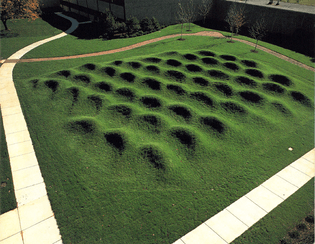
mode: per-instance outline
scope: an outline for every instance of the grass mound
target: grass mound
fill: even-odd
[[[148,145],[141,148],[140,151],[141,154],[144,159],[148,160],[149,163],[155,168],[159,170],[165,170],[166,168],[166,163],[161,152],[161,148],[160,150],[157,146],[150,145]]]
[[[104,81],[100,82],[99,82],[95,84],[95,87],[101,90],[101,91],[108,92],[112,91],[113,90],[112,85]]]
[[[92,71],[96,69],[96,65],[92,63],[88,63],[86,64],[85,64],[81,67],[84,69],[91,70]]]
[[[270,104],[272,105],[272,106],[280,112],[285,115],[290,115],[292,114],[290,110],[283,105],[282,103],[278,102],[274,102]]]
[[[167,84],[167,89],[173,91],[177,94],[179,95],[183,95],[187,93],[186,92],[181,86],[169,84],[168,86]]]
[[[202,58],[202,62],[205,64],[212,65],[216,65],[220,63],[215,59],[213,58],[207,58],[209,57],[205,58]]]
[[[132,101],[136,96],[133,91],[132,91],[128,88],[122,87],[124,88],[120,88],[116,90],[116,93],[124,97],[124,98],[128,98],[127,99]]]
[[[208,73],[211,77],[218,79],[227,80],[229,79],[229,75],[228,75],[223,72],[219,70],[209,70]]]
[[[75,119],[74,121],[70,121],[68,124],[68,129],[73,132],[76,132],[82,134],[91,134],[96,132],[97,130],[97,122],[90,118],[82,118],[80,119]]]
[[[153,65],[148,65],[150,66],[146,66],[146,69],[149,71],[156,73],[160,73],[160,70],[157,66]]]
[[[139,62],[128,62],[128,65],[132,67],[134,69],[138,69],[143,66],[142,65],[140,62]]]
[[[151,132],[153,132],[160,133],[162,129],[162,120],[160,117],[160,116],[153,114],[142,114],[144,115],[140,115],[138,120],[137,120],[140,124],[141,129],[147,129]]]
[[[204,93],[200,92],[194,92],[193,94],[192,92],[190,96],[203,104],[209,106],[213,106],[213,101],[209,96]]]
[[[142,61],[154,63],[158,63],[162,61],[162,59],[154,57],[150,57],[146,58]]]
[[[37,87],[39,83],[39,79],[33,79],[30,81],[30,85],[31,84],[33,88],[37,88]]]
[[[91,82],[91,78],[89,76],[85,75],[76,75],[73,77],[76,82],[81,82],[85,84],[89,84]]]
[[[101,111],[99,110],[101,109],[103,104],[103,100],[100,96],[96,95],[91,95],[87,97],[90,102],[95,106],[97,111]]]
[[[194,77],[193,79],[194,83],[195,83],[202,86],[208,86],[209,84],[209,82],[205,79],[202,77]]]
[[[238,71],[239,70],[239,66],[237,64],[229,62],[225,63],[224,62],[223,66],[233,71]]]
[[[287,77],[286,76],[273,74],[274,75],[270,75],[269,78],[272,81],[280,84],[285,86],[289,86],[292,85],[292,81]]]
[[[211,129],[209,130],[216,132],[220,134],[224,133],[226,127],[221,121],[214,117],[211,117],[207,116],[205,117],[201,117],[200,119],[200,123],[204,125],[209,128]]]
[[[239,93],[242,98],[251,103],[260,104],[263,102],[263,98],[259,94],[249,91],[244,91]]]
[[[179,105],[173,105],[169,107],[169,109],[178,115],[182,117],[186,120],[189,120],[192,116],[190,112],[186,107]]]
[[[114,65],[119,66],[123,64],[123,61],[119,60],[117,60],[113,62]]]
[[[57,90],[59,86],[59,82],[55,80],[49,80],[45,82],[45,85],[52,90],[52,91],[54,94]]]
[[[194,64],[189,64],[187,65],[186,66],[187,70],[191,72],[201,72],[202,70],[203,69],[199,66]]]
[[[233,95],[233,91],[231,87],[228,85],[220,83],[218,83],[214,85],[218,91],[219,91],[225,95],[225,96],[229,96],[228,97]]]
[[[71,71],[67,70],[63,70],[58,72],[57,71],[57,75],[66,77],[66,78],[70,76],[71,76]]]
[[[275,93],[282,94],[285,92],[285,89],[282,87],[276,84],[272,83],[265,83],[261,86],[263,86],[263,90],[264,89],[271,92]]]
[[[140,100],[143,104],[145,106],[148,108],[158,108],[162,106],[160,99],[153,97],[152,97],[145,96],[140,99]]]
[[[78,99],[80,92],[79,88],[75,87],[72,87],[68,88],[69,93],[72,95],[73,99],[73,103],[75,103],[79,100]]]
[[[102,67],[102,72],[103,72],[110,76],[111,77],[113,77],[115,75],[116,71],[114,68],[110,67],[104,67],[103,69]]]
[[[185,74],[179,71],[173,70],[168,70],[166,73],[166,75],[172,79],[176,79],[175,80],[180,82],[184,81],[186,77]]]
[[[247,77],[241,76],[237,77],[236,77],[235,81],[240,84],[243,85],[245,85],[251,87],[257,87],[257,82],[256,82],[253,80]]]
[[[185,128],[175,128],[171,129],[171,135],[177,139],[180,143],[188,148],[194,148],[196,145],[196,140],[194,135],[190,131]]]
[[[112,105],[108,107],[108,109],[114,111],[114,112],[122,115],[128,118],[132,115],[132,108],[128,107],[130,106],[124,105],[120,104],[122,105]]]
[[[245,70],[246,74],[247,74],[256,78],[262,78],[260,79],[264,78],[264,77],[263,73],[259,70],[255,69],[247,69]]]
[[[147,78],[145,79],[144,79],[143,83],[147,85],[147,86],[153,90],[161,90],[161,82],[160,82],[155,79],[151,78]]]
[[[291,97],[296,101],[308,107],[312,107],[312,103],[310,99],[302,93],[297,91],[294,91],[290,92]]]
[[[166,63],[171,66],[176,67],[178,67],[182,65],[182,63],[177,60],[173,59],[168,59]]]
[[[221,107],[227,111],[228,113],[235,114],[239,114],[243,115],[247,113],[245,109],[240,105],[233,102],[223,102],[222,104],[221,102]]]
[[[120,152],[120,153],[124,151],[126,146],[126,141],[125,137],[122,133],[116,132],[107,132],[109,133],[105,133],[104,136],[106,140],[112,147]]]
[[[242,60],[241,62],[246,66],[248,67],[257,68],[258,66],[256,62],[249,60]]]
[[[130,83],[134,82],[134,81],[136,77],[133,73],[127,72],[123,73],[120,74],[121,78]]]
[[[214,57],[217,55],[215,53],[208,51],[199,51],[198,53],[203,56],[210,56]]]
[[[183,55],[184,58],[191,61],[197,60],[198,57],[196,55],[192,54],[187,54]]]
[[[221,58],[228,61],[236,61],[237,60],[235,56],[229,55],[220,55],[220,59]]]

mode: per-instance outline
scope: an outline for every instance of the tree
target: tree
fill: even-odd
[[[158,21],[155,17],[152,17],[151,19],[152,25],[155,31],[157,31],[161,29],[161,27]]]
[[[177,14],[177,20],[179,24],[180,22],[181,26],[181,35],[180,40],[184,40],[182,36],[183,32],[183,26],[185,22],[186,24],[187,20],[187,15],[185,10],[180,0],[179,0],[178,5],[179,8]]]
[[[38,18],[40,14],[39,0],[1,0],[1,20],[5,28],[5,30],[8,30],[7,24],[7,20],[14,19],[22,19],[24,18],[34,20]]]
[[[186,16],[187,14],[186,18],[188,23],[189,23],[189,27],[188,31],[190,31],[190,24],[195,20],[196,12],[195,6],[193,0],[189,0],[189,1],[186,6]]]
[[[203,18],[203,22],[205,25],[205,21],[210,12],[211,8],[212,8],[213,0],[202,0],[201,4],[199,6],[199,11],[201,15]]]
[[[135,17],[127,19],[126,23],[128,32],[129,35],[133,33],[136,33],[141,30],[140,24],[138,19]]]
[[[253,52],[256,52],[257,44],[258,44],[258,40],[261,40],[266,33],[266,24],[264,16],[261,16],[261,17],[257,19],[255,23],[250,27],[249,28],[249,32],[252,37],[256,40],[255,49],[254,48]]]
[[[140,25],[143,32],[149,33],[153,31],[154,29],[154,27],[152,23],[152,20],[147,17],[146,17],[140,21]]]
[[[233,3],[229,9],[226,17],[225,20],[229,25],[231,33],[231,43],[232,41],[233,33],[238,34],[239,31],[242,26],[246,23],[245,18],[245,12],[244,7],[237,7],[237,5]]]

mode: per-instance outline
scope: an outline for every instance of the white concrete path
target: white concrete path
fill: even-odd
[[[300,188],[315,176],[315,149],[313,149],[307,153],[254,189],[220,212],[193,230],[172,244],[225,244],[230,243],[242,234],[253,225]]]
[[[0,244],[61,244],[62,242],[58,227],[47,195],[45,183],[44,183],[32,143],[15,88],[13,80],[13,70],[16,63],[3,63],[0,69],[0,75],[1,79],[0,88],[0,101],[3,123],[12,173],[14,187],[17,204],[17,208],[0,216]],[[47,42],[63,37],[75,30],[79,24],[76,20],[57,12],[58,15],[72,21],[72,26],[67,31],[55,36],[39,41],[24,48],[11,55],[8,59],[19,59],[29,51]]]

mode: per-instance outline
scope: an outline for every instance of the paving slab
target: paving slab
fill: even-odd
[[[314,177],[315,173],[315,169],[314,164],[307,160],[303,158],[299,158],[299,159],[293,162],[290,166],[291,166],[306,174],[311,177]]]
[[[10,95],[1,95],[0,98],[1,109],[6,108],[14,107],[16,106],[20,106],[19,100],[17,99],[15,98],[17,97],[13,97]]]
[[[187,244],[197,244],[195,243],[202,244],[214,244],[212,243],[219,244],[226,244],[227,242],[225,241],[219,236],[211,229],[205,224],[203,223],[195,229],[187,234],[183,237],[181,238],[184,243]]]
[[[283,202],[283,199],[278,196],[274,193],[264,187],[260,185],[261,186],[259,186],[248,193],[246,194],[246,198],[247,197],[266,211],[269,212],[272,210],[281,203]]]
[[[20,230],[20,225],[18,211],[19,210],[15,209],[0,215],[0,241],[1,241],[18,233],[20,233],[21,229]]]
[[[35,225],[53,216],[54,216],[51,208],[49,200],[47,195],[46,195],[42,197],[26,204],[18,208],[20,219],[21,227],[23,231],[30,227]]]
[[[46,187],[44,183],[42,183],[29,187],[25,188],[15,191],[17,206],[20,207],[44,196],[47,195]]]
[[[6,139],[7,145],[10,145],[27,141],[31,141],[31,139],[28,130],[26,129],[27,130],[17,132],[15,133],[6,134]]]
[[[6,134],[14,133],[16,132],[28,130],[27,125],[25,121],[24,117],[22,113],[18,113],[18,114],[3,116],[3,123],[5,130]]]
[[[263,186],[271,191],[277,195],[284,200],[290,196],[296,191],[298,190],[298,187],[295,186],[276,175],[275,175],[263,183],[262,186]]]
[[[28,187],[30,187],[41,183],[44,182],[42,177],[40,169],[38,165],[36,165],[31,167],[12,172],[14,188],[15,188],[15,191]]]
[[[243,196],[232,204],[226,208],[226,209],[244,223],[249,227],[253,225],[267,214],[267,212],[257,205],[255,203],[245,196]]]
[[[186,244],[180,239],[177,240],[177,241],[172,244]],[[1,243],[0,242],[0,244],[1,244]]]
[[[26,154],[33,152],[34,152],[34,149],[32,144],[31,141],[28,141],[19,143],[16,144],[8,145],[8,151],[10,159],[14,157],[20,156]]]
[[[57,242],[61,240],[61,237],[57,225],[56,221],[54,217],[51,217],[23,231],[23,234],[24,244],[48,244],[59,243]]]
[[[1,111],[2,116],[12,115],[13,114],[22,113],[22,110],[20,106],[13,106],[15,107],[5,108],[1,107]],[[1,106],[1,103],[0,105]]]
[[[301,187],[311,179],[312,177],[305,174],[296,169],[291,166],[288,166],[276,174],[277,175],[294,185],[299,188]]]
[[[34,151],[29,153],[21,155],[16,157],[10,158],[10,163],[12,172],[27,168],[38,165],[38,162]]]
[[[224,210],[220,212],[205,222],[206,225],[208,226],[223,239],[228,243],[232,242],[235,239],[248,229],[248,227],[242,222],[225,209]]]
[[[314,149],[310,151],[301,157],[313,163],[314,165],[315,163],[315,149]]]
[[[23,242],[21,233],[20,232],[8,238],[1,241],[0,239],[0,244],[24,244]]]

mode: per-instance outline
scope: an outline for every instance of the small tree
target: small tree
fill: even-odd
[[[189,24],[189,26],[188,31],[192,30],[190,28],[190,24],[195,20],[196,14],[196,10],[193,0],[189,0],[189,1],[185,7],[186,9],[186,17],[187,21]]]
[[[257,19],[255,23],[250,27],[249,28],[249,32],[252,37],[256,40],[255,49],[252,51],[256,52],[257,45],[259,40],[260,40],[265,36],[266,32],[266,24],[264,16],[262,16],[258,19]]]
[[[187,20],[187,15],[185,10],[181,2],[181,0],[179,0],[178,5],[179,9],[178,7],[177,18],[178,23],[182,24],[181,25],[181,35],[180,40],[184,40],[182,36],[183,32],[183,26],[185,22],[186,24]]]
[[[238,34],[239,31],[242,26],[246,23],[245,18],[245,11],[243,7],[237,7],[236,4],[233,3],[229,9],[226,17],[225,20],[229,25],[231,33],[231,43],[232,41],[233,33]]]
[[[205,21],[210,12],[211,8],[212,8],[213,2],[212,0],[202,0],[201,4],[199,6],[199,12],[200,14],[203,18],[203,24],[205,24]]]
[[[134,18],[129,18],[126,22],[128,32],[129,36],[130,34],[138,32],[141,29],[139,21],[136,17],[132,17]]]
[[[27,19],[34,20],[38,18],[40,14],[39,0],[1,0],[1,20],[5,28],[5,30],[8,30],[7,24],[7,20],[12,19],[21,19],[25,18]]]
[[[158,21],[155,17],[152,17],[151,21],[152,23],[152,25],[155,31],[157,31],[161,29],[161,27]]]
[[[140,26],[143,32],[152,32],[154,29],[154,27],[153,27],[151,19],[150,19],[147,17],[146,17],[140,21]]]

